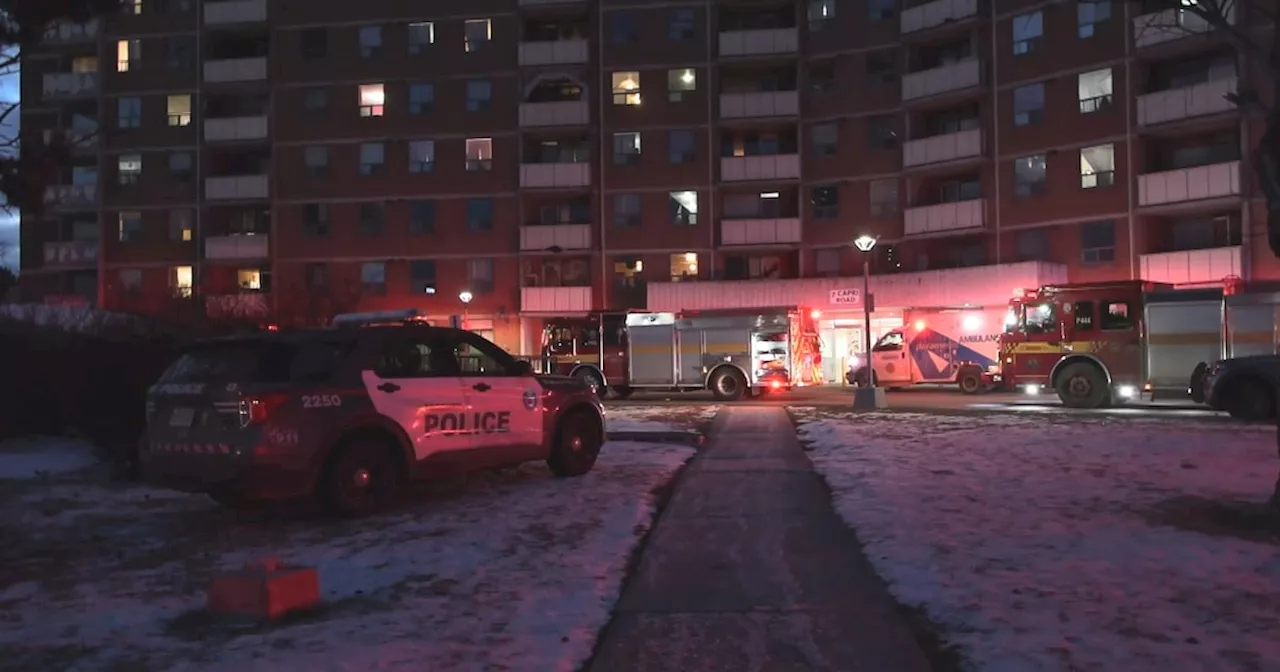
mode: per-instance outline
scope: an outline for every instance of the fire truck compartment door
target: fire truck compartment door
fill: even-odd
[[[675,384],[677,343],[674,323],[653,325],[633,326],[629,328],[628,336],[630,355],[629,361],[630,371],[630,379],[633,384]]]

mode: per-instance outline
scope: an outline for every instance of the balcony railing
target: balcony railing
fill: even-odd
[[[569,40],[539,41],[520,42],[518,51],[519,65],[524,66],[565,65],[582,64],[589,61],[589,42],[584,39],[571,39]]]
[[[780,154],[776,155],[759,155],[721,158],[721,181],[756,181],[761,180],[796,179],[800,178],[800,160],[798,154]]]
[[[521,127],[540,127],[585,125],[590,123],[590,109],[587,101],[556,101],[554,102],[531,102],[521,103],[519,109],[519,119]]]
[[[902,100],[913,100],[976,87],[981,84],[981,63],[976,57],[930,69],[911,73],[902,77]]]
[[[57,207],[92,207],[97,205],[97,184],[57,185],[47,187],[44,196],[45,203]]]
[[[49,44],[71,44],[89,42],[96,40],[99,30],[99,23],[97,19],[92,19],[84,23],[66,22],[58,22],[50,25],[45,32],[44,41]]]
[[[983,152],[983,138],[981,129],[972,129],[954,133],[950,133],[906,142],[903,146],[903,165],[909,167],[976,157],[980,157]]]
[[[220,0],[203,3],[204,24],[208,26],[248,23],[258,23],[267,21],[267,0]]]
[[[797,216],[790,218],[746,219],[722,219],[721,224],[721,244],[726,246],[780,244],[790,244],[802,242],[801,221]]]
[[[978,10],[977,0],[935,0],[924,4],[902,10],[900,24],[900,32],[904,35],[936,27],[951,22],[959,21],[976,15]]]
[[[904,212],[904,235],[921,235],[983,228],[985,220],[985,199],[980,199],[908,208]]]
[[[1240,188],[1240,161],[1233,161],[1152,173],[1140,174],[1138,180],[1139,206],[1153,206],[1237,196],[1241,193]]]
[[[1138,123],[1144,126],[1149,126],[1235,110],[1235,105],[1227,99],[1227,95],[1236,92],[1238,84],[1237,78],[1232,77],[1194,85],[1141,95],[1137,99]]]
[[[727,31],[719,33],[719,55],[723,57],[752,56],[796,53],[798,49],[798,30],[794,28],[778,28],[774,29]]]
[[[583,250],[591,248],[592,240],[592,224],[558,224],[552,225],[522,226],[520,230],[520,251],[542,251],[558,248],[562,250]]]
[[[211,60],[204,62],[204,81],[211,83],[222,83],[265,80],[267,76],[267,57],[244,58]]]
[[[1143,280],[1177,285],[1217,283],[1230,276],[1243,277],[1243,246],[1238,246],[1215,248],[1140,255],[1141,276]]]
[[[269,235],[229,235],[227,236],[210,236],[205,239],[205,259],[210,260],[255,260],[264,259],[269,256]]]
[[[242,175],[238,176],[218,176],[205,178],[205,198],[212,200],[247,200],[266,199],[269,194],[269,177],[265,175]]]
[[[96,96],[99,88],[100,78],[98,72],[74,72],[70,73],[49,73],[44,75],[42,79],[42,92],[43,98],[48,100],[82,98]]]
[[[1213,29],[1211,25],[1196,14],[1180,8],[1172,8],[1166,10],[1140,15],[1133,19],[1134,41],[1136,47],[1141,48],[1157,45],[1193,35],[1206,33]],[[1234,24],[1234,3],[1226,2],[1221,5],[1225,10],[1225,18],[1228,24]]]
[[[742,118],[791,117],[799,114],[799,95],[797,91],[769,91],[767,92],[737,93],[725,93],[720,95],[720,118]]]
[[[268,118],[264,116],[221,118],[207,119],[204,123],[204,139],[211,142],[256,140],[268,137]]]
[[[44,267],[69,267],[95,265],[99,256],[99,241],[63,241],[61,242],[44,242]]]
[[[551,314],[559,316],[590,312],[593,308],[593,292],[591,287],[522,287],[521,292],[521,312]]]
[[[583,187],[591,185],[591,163],[528,163],[520,165],[520,186],[526,188],[562,188]]]

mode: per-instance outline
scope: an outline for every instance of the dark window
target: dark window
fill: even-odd
[[[474,333],[462,332],[451,334],[450,339],[454,344],[456,356],[461,366],[461,375],[466,377],[477,376],[512,376],[515,368],[515,360],[495,344]]]
[[[669,21],[669,37],[671,41],[687,41],[694,38],[695,22],[695,17],[693,9],[672,9]]]
[[[635,227],[641,224],[641,197],[637,194],[619,194],[614,196],[614,222],[616,226],[625,227]]]
[[[1131,304],[1126,301],[1107,301],[1102,306],[1100,320],[1100,329],[1107,331],[1120,331],[1132,329],[1134,325]]]
[[[869,18],[873,21],[884,21],[891,20],[896,14],[896,0],[868,0],[867,5]]]
[[[693,163],[696,159],[695,136],[693,130],[673,130],[668,132],[669,143],[670,163],[677,164]]]
[[[486,198],[468,198],[466,212],[468,231],[490,231],[493,227],[493,200]]]
[[[189,349],[160,378],[160,383],[215,383],[219,382],[262,383],[327,380],[351,350],[351,342],[344,340],[304,342],[284,342],[247,339],[202,345]]]
[[[1090,264],[1114,262],[1115,258],[1115,250],[1116,242],[1114,221],[1103,221],[1083,224],[1080,229],[1081,241],[1081,262]]]
[[[410,263],[410,280],[411,292],[417,294],[434,294],[436,290],[436,263],[431,260],[415,260]]]
[[[375,370],[377,377],[394,379],[439,376],[457,377],[462,373],[454,348],[439,338],[405,338],[394,340],[387,345]]]
[[[833,219],[837,217],[839,212],[838,201],[838,188],[834,185],[819,185],[811,188],[812,215],[814,219]]]
[[[410,233],[414,235],[425,235],[434,233],[435,216],[436,212],[434,201],[413,201],[410,206]]]
[[[1019,230],[1016,235],[1017,257],[1018,261],[1048,261],[1050,257],[1049,252],[1049,238],[1047,229]]]
[[[616,44],[627,44],[637,42],[639,37],[638,22],[635,12],[627,11],[615,11],[610,13],[611,41]]]
[[[892,115],[870,116],[867,122],[869,147],[873,149],[894,149],[898,147],[897,121]]]
[[[303,94],[303,111],[306,116],[319,116],[328,111],[328,93],[326,89],[322,88],[307,88]]]
[[[308,60],[320,59],[326,57],[328,44],[327,37],[327,30],[322,28],[315,28],[302,31],[300,38],[302,57]]]
[[[363,235],[370,236],[377,236],[382,234],[385,228],[386,212],[386,205],[383,203],[362,203],[360,206],[360,230]]]
[[[321,262],[315,263],[308,263],[305,268],[305,283],[308,288],[316,289],[328,287],[329,281],[328,264]]]
[[[307,204],[303,206],[303,226],[304,234],[314,236],[323,236],[329,234],[329,215],[327,205],[323,204]]]

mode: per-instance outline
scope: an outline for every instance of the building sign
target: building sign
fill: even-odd
[[[829,291],[829,304],[835,306],[856,306],[861,304],[861,289],[835,289]]]

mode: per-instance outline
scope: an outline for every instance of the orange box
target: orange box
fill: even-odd
[[[272,558],[249,564],[238,570],[214,574],[209,590],[207,608],[212,614],[260,619],[274,619],[291,612],[314,607],[320,603],[318,574],[315,568],[286,566],[277,559]]]

